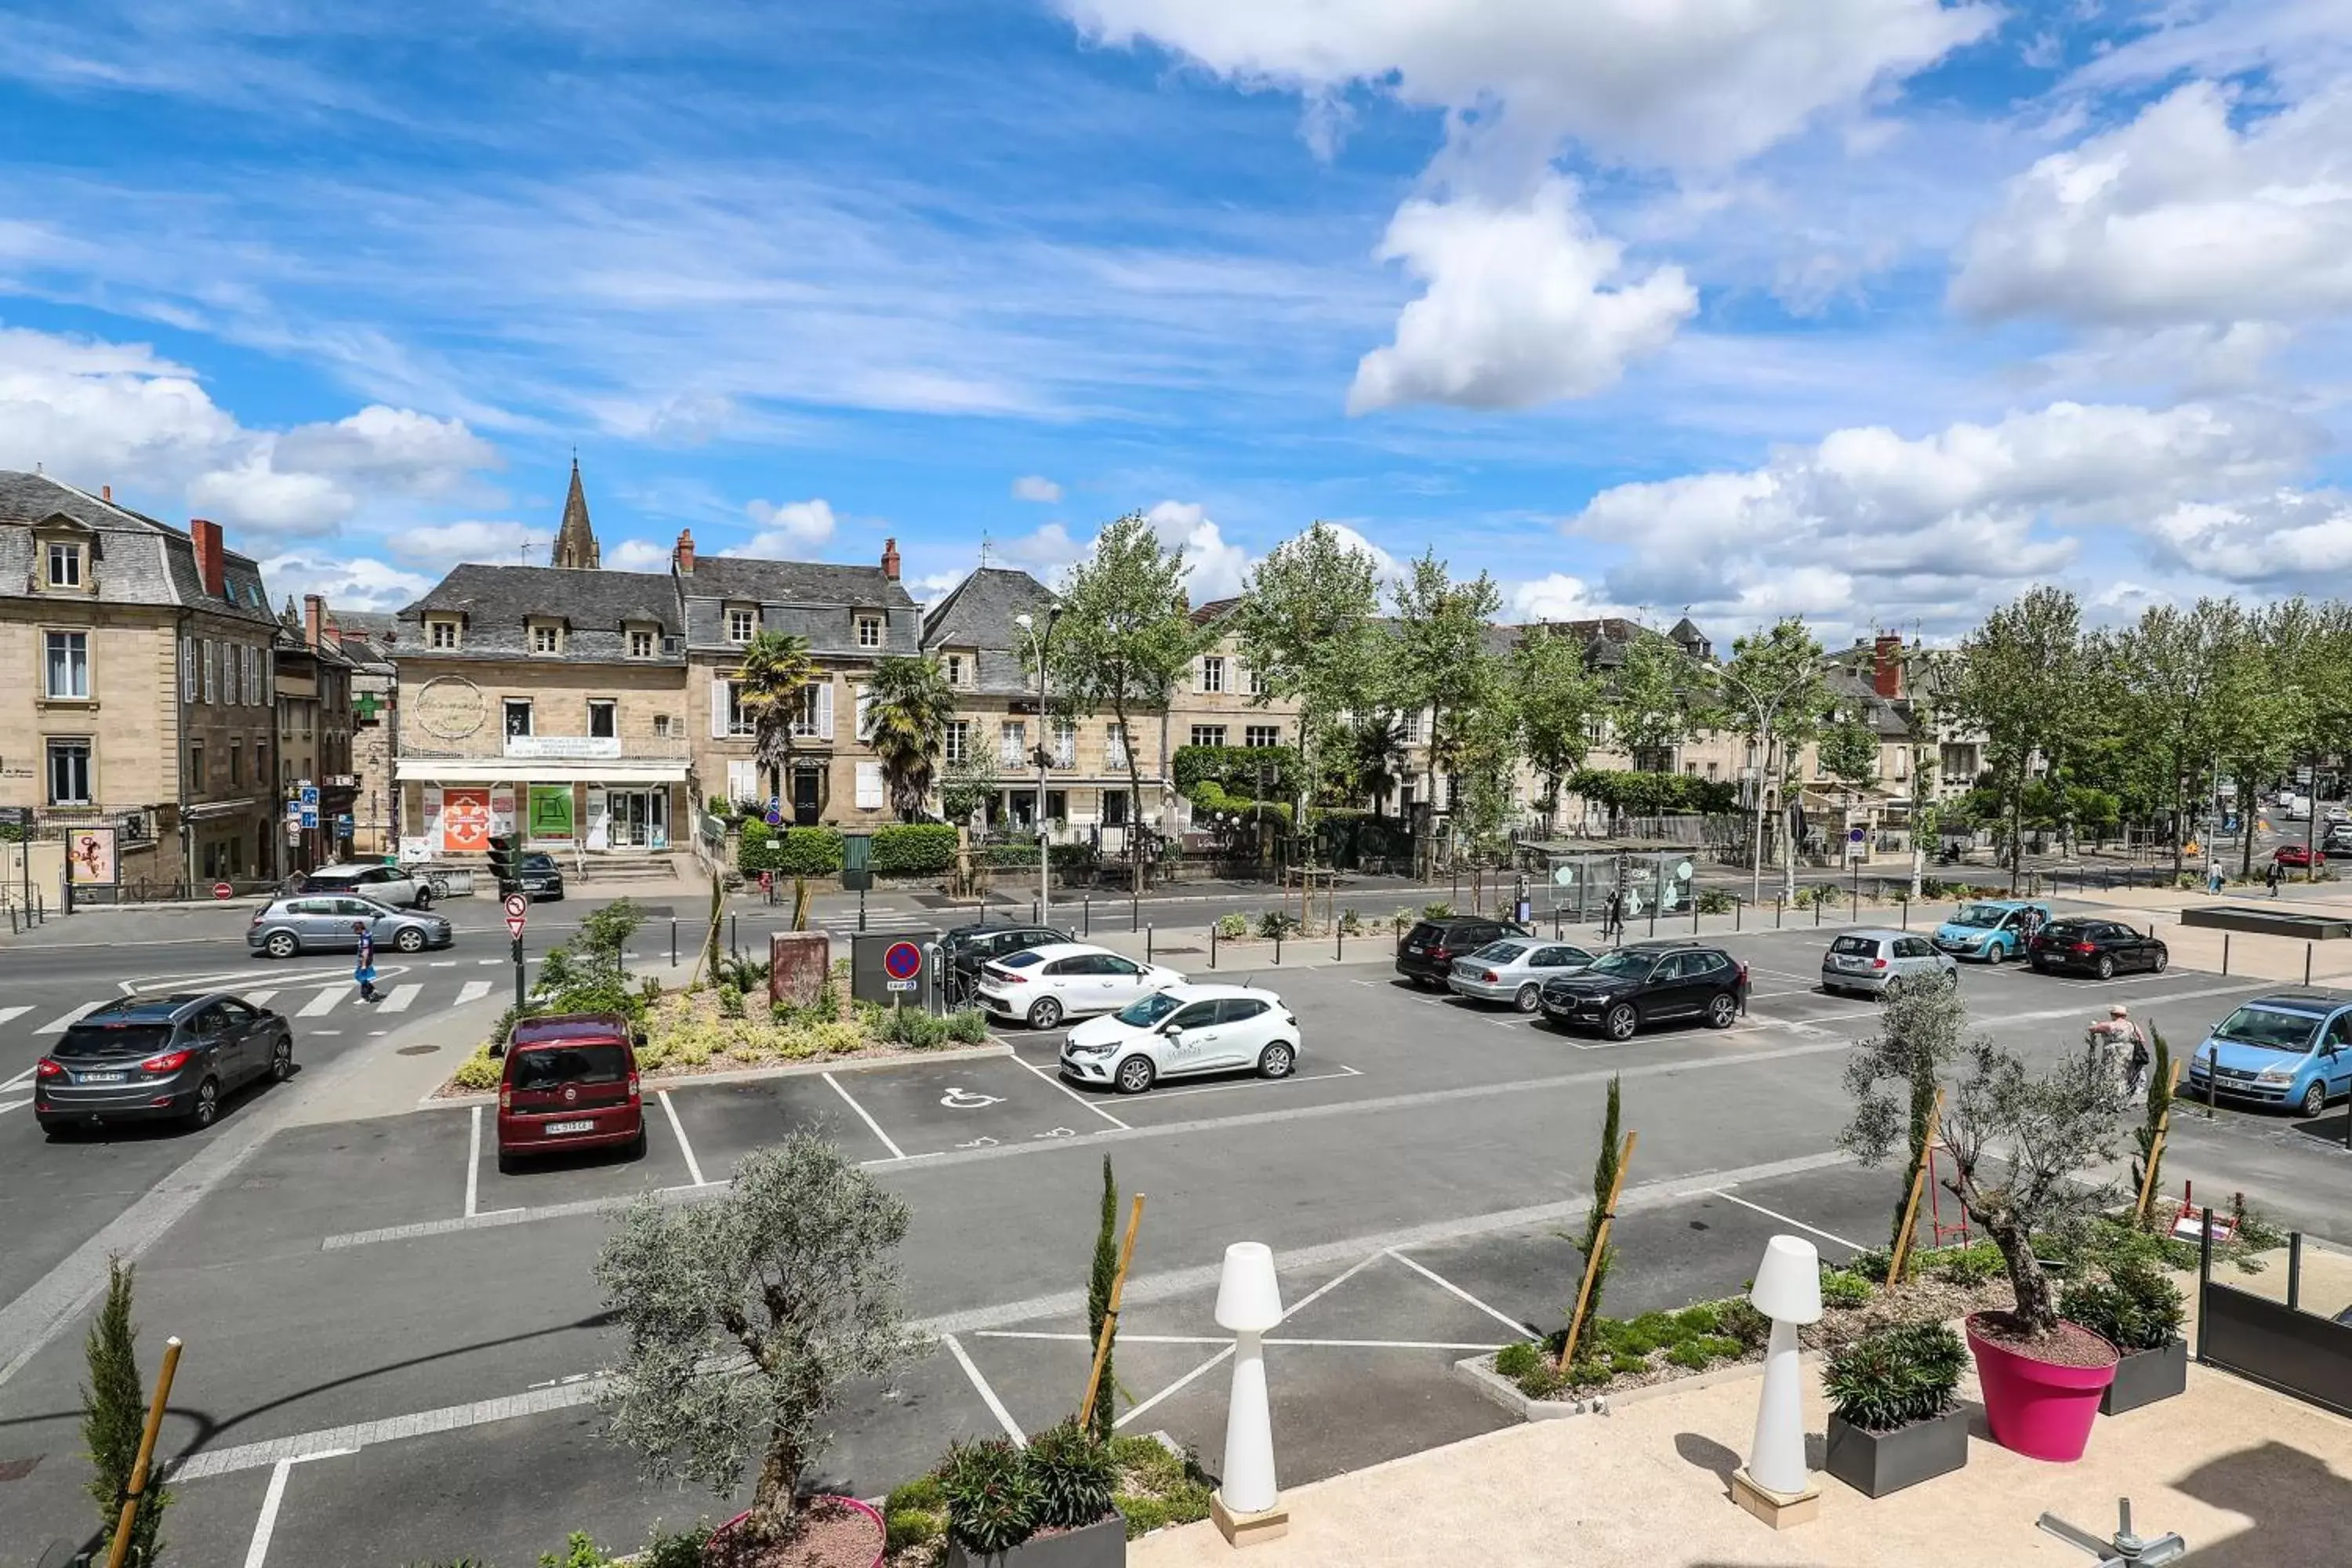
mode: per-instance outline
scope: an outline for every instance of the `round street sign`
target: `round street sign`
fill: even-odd
[[[525,895],[519,893],[508,894],[503,900],[503,906],[509,921],[520,922],[526,920],[529,910],[529,901]]]
[[[923,959],[919,948],[912,942],[899,942],[892,944],[886,952],[883,962],[886,972],[892,980],[912,981],[919,974]]]
[[[234,889],[232,885],[225,880],[214,883],[210,891],[215,899],[224,900],[233,896]]]

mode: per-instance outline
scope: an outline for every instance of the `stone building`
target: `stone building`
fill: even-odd
[[[394,782],[399,682],[393,657],[398,617],[385,613],[335,611],[330,608],[327,628],[352,664],[352,773],[356,779],[352,809],[355,824],[350,852],[366,858],[397,853],[397,790]]]
[[[95,495],[42,474],[0,471],[0,666],[20,673],[0,684],[0,805],[30,808],[39,838],[64,837],[79,868],[76,897],[96,900],[216,880],[249,882],[274,879],[278,856],[272,643],[277,628],[258,568],[249,557],[228,551],[218,525],[196,519],[184,531],[115,503],[105,487]]]
[[[352,754],[352,663],[327,626],[323,596],[307,594],[299,617],[289,598],[275,647],[278,769],[277,795],[285,806],[299,806],[303,789],[319,791],[315,818],[306,823],[299,816],[288,816],[282,871],[309,870],[341,860],[350,853],[356,829],[355,807],[358,786]]]

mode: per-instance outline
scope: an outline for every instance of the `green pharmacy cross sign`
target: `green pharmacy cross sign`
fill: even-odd
[[[574,836],[573,793],[570,784],[546,785],[532,784],[529,790],[528,835],[533,840],[571,840]]]

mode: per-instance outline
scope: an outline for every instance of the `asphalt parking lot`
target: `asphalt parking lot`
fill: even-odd
[[[1487,1429],[1508,1418],[1451,1376],[1454,1361],[1563,1320],[1577,1272],[1574,1249],[1608,1078],[1622,1073],[1628,1124],[1640,1130],[1608,1311],[1624,1314],[1737,1291],[1773,1233],[1804,1234],[1832,1259],[1885,1237],[1895,1178],[1853,1168],[1833,1147],[1845,1108],[1837,1073],[1876,1009],[1816,991],[1820,939],[1796,931],[1736,940],[1755,977],[1749,1015],[1727,1031],[1679,1026],[1614,1045],[1483,1005],[1408,989],[1379,963],[1220,970],[1278,991],[1307,1024],[1296,1077],[1174,1081],[1136,1097],[1071,1088],[1052,1074],[1060,1034],[1009,1032],[1010,1055],[671,1086],[648,1101],[648,1148],[638,1161],[591,1155],[499,1171],[486,1111],[465,1104],[279,1131],[156,1242],[141,1265],[141,1318],[151,1343],[175,1331],[190,1342],[163,1446],[181,1465],[170,1533],[190,1562],[392,1564],[468,1553],[513,1567],[584,1527],[614,1547],[635,1544],[648,1522],[723,1514],[716,1499],[649,1489],[596,1431],[592,1379],[611,1356],[589,1270],[614,1201],[649,1189],[682,1202],[725,1181],[740,1156],[797,1127],[817,1126],[911,1204],[907,1301],[939,1347],[889,1386],[856,1390],[840,1413],[826,1481],[868,1497],[928,1468],[950,1438],[1043,1426],[1076,1405],[1085,1382],[1083,1291],[1103,1154],[1150,1197],[1118,1363],[1121,1425],[1198,1446],[1213,1467],[1223,1437],[1226,1339],[1211,1321],[1217,1258],[1233,1239],[1274,1246],[1291,1316],[1271,1339],[1279,1464],[1300,1482]],[[0,1468],[34,1461],[0,1488],[5,1568],[80,1543],[75,1334],[53,1340],[0,1393]],[[1971,968],[1962,983],[1982,1027],[2054,1054],[2115,997],[2183,1042],[2258,986],[2186,971],[2106,984]],[[2352,1214],[2352,1162],[2323,1163],[2291,1120],[2229,1110],[2175,1131],[2180,1161],[2310,1187],[2317,1210]],[[60,1172],[107,1145],[58,1144],[38,1152]]]

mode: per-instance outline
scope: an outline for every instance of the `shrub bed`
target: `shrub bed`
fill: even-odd
[[[869,865],[874,873],[922,875],[944,873],[953,865],[958,843],[956,827],[947,824],[890,824],[877,828],[871,836]]]

